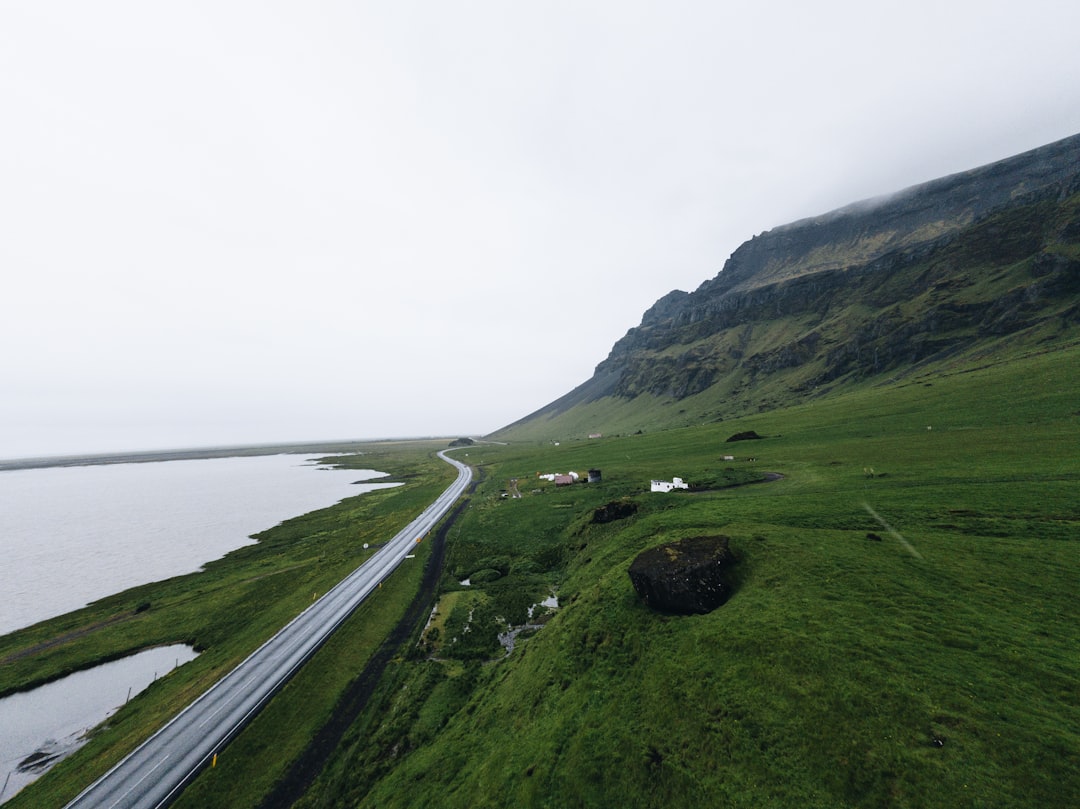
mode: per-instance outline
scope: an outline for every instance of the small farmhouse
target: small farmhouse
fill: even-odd
[[[552,473],[538,474],[536,478],[553,482],[557,485],[568,485],[577,482],[581,476],[576,472],[570,471],[564,474],[560,473]]]
[[[689,485],[683,481],[681,477],[674,477],[672,481],[654,480],[651,481],[651,492],[669,492],[675,489],[688,489]]]

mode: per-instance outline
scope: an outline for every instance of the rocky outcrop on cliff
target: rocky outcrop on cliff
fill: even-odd
[[[718,420],[787,404],[878,375],[894,379],[977,352],[986,354],[1024,341],[1041,346],[1080,335],[1080,139],[1080,134],[999,162],[759,234],[736,250],[716,276],[689,293],[675,290],[658,300],[614,347],[587,382],[499,433],[523,429],[539,434],[571,434],[619,424],[625,432],[642,427],[634,412],[635,402],[678,403],[663,415],[643,404],[651,428]]]
[[[859,202],[823,215],[781,226],[753,238],[735,250],[720,274],[696,290],[707,297],[718,292],[745,291],[816,273],[869,265],[888,255],[900,253],[918,254],[996,212],[1051,200],[1060,200],[1080,191],[1080,134],[992,164],[939,179],[880,198]]]
[[[1075,198],[1080,191],[1080,135],[999,163],[913,188],[892,197],[863,203],[766,232],[737,248],[718,275],[691,293],[671,293],[646,312],[640,327],[630,330],[596,371],[610,376],[614,365],[622,369],[614,394],[665,393],[680,399],[704,389],[737,363],[758,374],[802,365],[828,347],[822,383],[852,370],[876,372],[899,362],[914,362],[945,346],[928,337],[966,327],[997,335],[1027,324],[1023,310],[1049,294],[1073,292],[1079,265],[1076,254],[1060,247],[1077,245],[1080,225]],[[994,296],[966,302],[960,292],[981,280],[965,276],[965,270],[987,271],[1026,260],[1032,261],[1028,282],[1004,301]],[[783,344],[750,353],[753,324],[808,315],[816,325]],[[874,314],[857,323],[845,319],[842,330],[829,330],[825,318],[842,305],[861,304]],[[684,354],[660,364],[659,373],[643,375],[641,367],[649,353],[685,344]],[[726,329],[744,329],[721,356],[701,341]],[[927,293],[935,299],[909,314],[896,307]]]
[[[656,302],[597,367],[592,379],[523,421],[555,418],[581,405],[611,398],[623,401],[646,395],[680,401],[697,396],[702,417],[745,412],[879,374],[902,372],[958,354],[984,342],[1022,333],[1046,341],[1080,324],[1080,134],[1004,161],[764,232],[737,248],[719,274],[692,292],[673,291]],[[702,395],[712,400],[712,411],[705,412]]]

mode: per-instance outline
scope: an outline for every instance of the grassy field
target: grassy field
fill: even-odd
[[[428,657],[402,661],[302,806],[459,806],[1036,807],[1080,805],[1080,486],[1080,350],[1073,348],[899,384],[868,385],[847,395],[718,424],[599,440],[480,446],[469,453],[487,477],[452,534],[438,633],[423,644]],[[652,613],[635,595],[626,572],[637,552],[662,542],[702,534],[726,534],[737,557],[737,591],[726,605],[703,617]],[[506,657],[494,635],[555,587],[560,601],[557,613]],[[536,474],[601,468],[604,482],[556,489]],[[648,481],[677,475],[710,490],[650,495]],[[634,515],[602,525],[591,521],[596,508],[610,502],[633,502]],[[769,471],[783,474],[779,481],[722,488]],[[753,429],[765,439],[726,444],[732,433]],[[514,478],[522,498],[508,497]]]
[[[313,593],[324,593],[375,551],[361,546],[388,540],[421,511],[453,480],[454,469],[432,456],[447,441],[370,444],[359,447],[364,454],[332,461],[357,468],[379,468],[404,485],[351,498],[334,506],[287,521],[256,536],[260,540],[205,566],[205,571],[139,587],[95,603],[82,610],[0,638],[0,694],[21,689],[149,646],[177,642],[190,643],[202,652],[198,658],[162,678],[110,718],[86,746],[5,804],[14,807],[56,807],[65,803],[311,602]],[[284,719],[288,734],[272,723],[274,743],[259,753],[262,779],[248,780],[247,794],[255,795],[303,746],[333,705],[339,692],[387,634],[417,583],[407,567],[356,613],[347,625],[274,704],[288,704],[287,694],[303,691],[305,709]],[[241,745],[235,745],[221,762],[249,755]],[[272,711],[264,723],[280,721]]]

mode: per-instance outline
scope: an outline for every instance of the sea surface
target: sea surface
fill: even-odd
[[[372,470],[341,470],[318,466],[310,455],[271,455],[0,471],[0,635],[78,609],[93,601],[137,585],[199,570],[204,564],[251,542],[250,536],[286,520],[335,503],[350,496],[396,484],[375,482],[383,473]]]

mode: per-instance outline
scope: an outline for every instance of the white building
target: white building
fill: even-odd
[[[573,471],[570,471],[564,474],[562,473],[551,473],[539,474],[537,475],[538,479],[546,480],[552,482],[556,481],[556,478],[568,476],[575,483],[580,477],[578,473]]]
[[[654,480],[651,481],[651,492],[669,492],[675,489],[688,489],[689,485],[683,481],[681,477],[674,477],[672,481]]]

